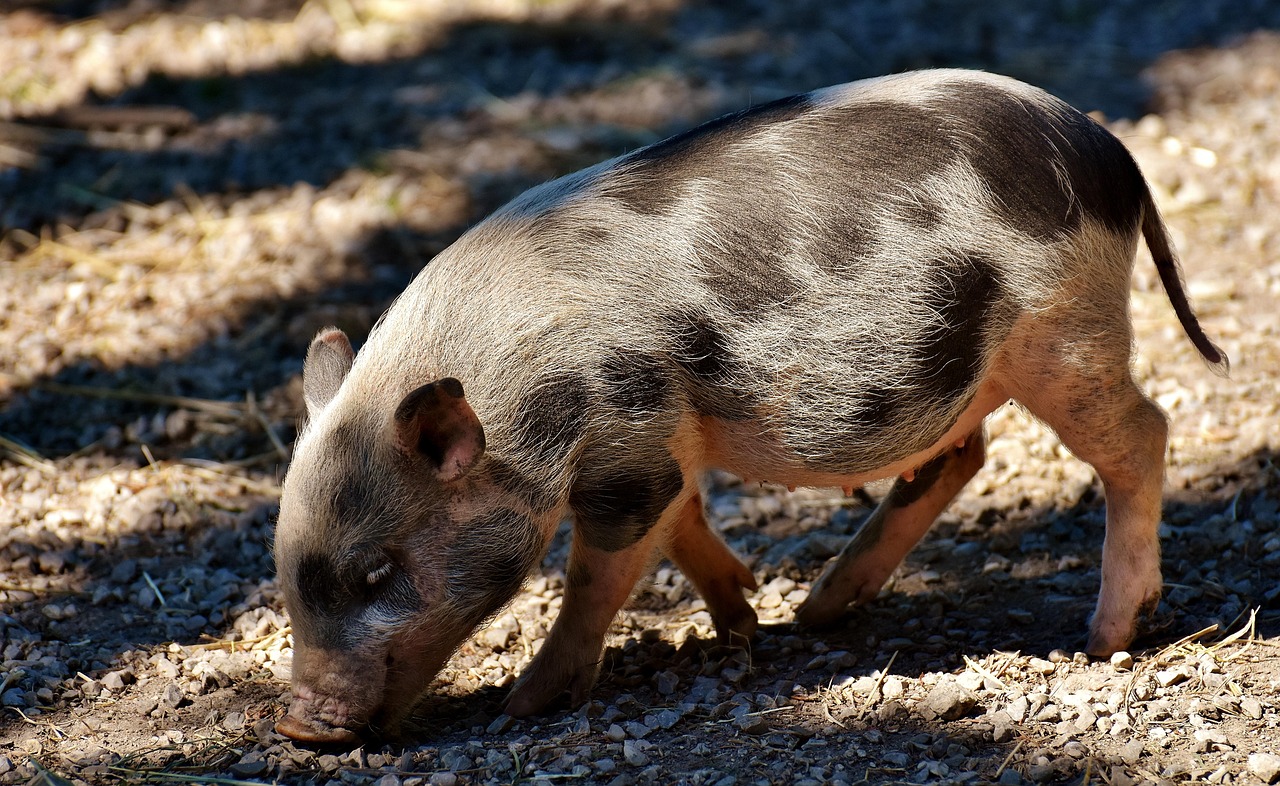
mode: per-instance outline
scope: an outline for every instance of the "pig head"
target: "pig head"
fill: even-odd
[[[358,732],[394,727],[467,634],[511,598],[543,548],[542,537],[528,519],[502,506],[502,500],[474,492],[472,472],[485,450],[484,432],[456,380],[446,378],[414,388],[389,407],[328,408],[355,360],[346,335],[332,328],[321,333],[312,344],[304,367],[304,393],[309,421],[286,482],[276,536],[277,570],[293,627],[295,700],[278,727],[292,738],[320,743],[355,742]],[[374,391],[372,401],[388,401],[384,391]]]

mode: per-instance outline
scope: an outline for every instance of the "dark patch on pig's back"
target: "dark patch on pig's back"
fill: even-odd
[[[682,471],[675,459],[665,452],[657,456],[635,455],[620,464],[601,453],[593,457],[590,450],[583,460],[569,496],[569,502],[575,517],[575,532],[589,547],[609,552],[619,551],[639,541],[654,525],[663,511],[676,499],[684,484]]]
[[[776,100],[717,118],[636,151],[624,157],[618,164],[626,174],[602,182],[608,194],[617,199],[634,212],[649,215],[664,213],[677,204],[683,195],[685,182],[697,178],[723,179],[725,167],[733,167],[733,156],[724,154],[732,145],[744,141],[763,127],[797,118],[809,111],[812,105],[808,95],[800,94]]]
[[[937,103],[955,126],[958,138],[967,139],[969,161],[994,194],[1003,219],[1012,227],[1043,239],[1053,239],[1076,230],[1085,214],[1117,233],[1133,232],[1140,217],[1145,184],[1130,154],[1114,136],[1082,113],[1062,103],[1060,112],[1053,112],[1028,99],[986,84],[958,81],[948,85],[949,95]]]
[[[761,397],[753,388],[762,382],[751,379],[744,362],[733,350],[725,332],[706,314],[684,312],[675,314],[667,319],[667,332],[673,344],[672,358],[683,373],[684,391],[691,405],[699,414],[734,421],[748,420],[754,417]]]

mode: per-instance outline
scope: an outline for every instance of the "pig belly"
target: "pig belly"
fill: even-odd
[[[741,423],[714,418],[701,418],[705,465],[729,471],[748,482],[765,481],[792,487],[851,487],[912,472],[977,429],[987,415],[1010,398],[1003,387],[994,380],[989,379],[980,385],[971,401],[942,436],[925,449],[905,454],[883,466],[867,467],[851,474],[823,470],[819,467],[807,466],[800,457],[782,447],[780,441],[760,432],[757,421]],[[912,435],[903,433],[901,441],[910,444]],[[885,438],[894,439],[896,435],[889,431]]]

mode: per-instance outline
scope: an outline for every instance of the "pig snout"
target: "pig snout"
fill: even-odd
[[[352,727],[366,724],[354,724],[349,705],[334,697],[320,697],[305,686],[296,686],[292,703],[287,714],[276,723],[276,731],[299,742],[320,745],[354,745],[360,743],[361,737]]]
[[[383,670],[375,667],[378,661],[367,653],[329,651],[295,643],[292,686],[293,698],[287,714],[275,725],[278,732],[300,742],[325,745],[358,744],[362,737],[371,735],[373,715],[382,702],[385,677]]]

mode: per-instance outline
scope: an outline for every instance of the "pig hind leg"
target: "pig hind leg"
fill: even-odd
[[[732,552],[720,537],[710,529],[705,517],[700,494],[696,494],[686,502],[671,532],[663,550],[693,584],[708,605],[717,633],[717,640],[724,644],[746,644],[757,629],[757,616],[743,596],[742,589],[755,590],[757,585],[753,575]]]
[[[1031,366],[1039,372],[1024,378],[1021,389],[1013,390],[1014,398],[1055,431],[1066,447],[1095,469],[1104,487],[1107,510],[1100,593],[1090,628],[1087,653],[1104,657],[1131,644],[1141,616],[1155,609],[1162,589],[1158,536],[1167,430],[1166,416],[1139,389],[1129,372],[1129,326],[1117,324],[1112,331],[1099,331],[1096,321],[1089,326],[1089,334],[1111,336],[1106,345],[1067,347],[1058,341]],[[1074,334],[1069,329],[1051,331],[1058,336]]]
[[[981,467],[985,458],[984,436],[980,425],[959,447],[952,447],[926,464],[910,483],[901,478],[897,479],[888,494],[838,556],[829,563],[796,614],[797,620],[804,625],[826,624],[838,618],[850,603],[863,604],[873,599],[896,568],[927,531],[940,513]]]

